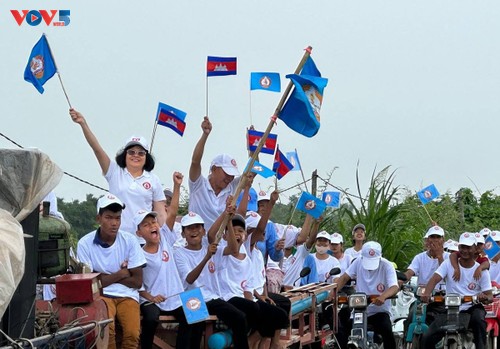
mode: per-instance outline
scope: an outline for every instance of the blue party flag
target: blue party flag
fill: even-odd
[[[185,130],[186,124],[184,120],[187,114],[180,110],[160,102],[158,107],[157,114],[157,122],[158,124],[172,129],[182,137]]]
[[[261,138],[264,134],[264,132],[248,129],[247,135],[247,139],[248,143],[247,146],[248,150],[252,152],[256,150]],[[263,146],[260,152],[263,153],[273,155],[277,144],[277,135],[269,133]]]
[[[311,57],[308,57],[300,75],[294,74],[287,75],[286,77],[291,79],[295,87],[278,116],[282,120],[293,130],[305,136],[310,137],[314,136],[318,131],[320,127],[320,112],[323,96],[323,91],[327,84],[328,79],[322,78],[320,73]]]
[[[497,243],[491,236],[487,236],[489,237],[486,237],[485,242],[483,249],[484,251],[487,255],[490,260],[500,253],[500,245],[499,247]]]
[[[182,303],[182,307],[188,324],[191,324],[207,320],[209,317],[209,313],[205,302],[201,292],[200,288],[195,288],[181,293],[179,294]]]
[[[317,219],[321,216],[324,211],[326,207],[326,203],[307,192],[303,192],[298,201],[296,208],[308,214]]]
[[[207,77],[213,76],[236,75],[237,73],[237,57],[221,57],[207,56]]]
[[[440,195],[437,189],[434,184],[432,184],[416,193],[422,203],[424,205],[428,203],[439,196]]]
[[[296,151],[288,152],[287,151],[286,156],[289,161],[293,166],[293,169],[290,171],[299,171],[301,170],[301,166],[298,155],[297,151],[295,150]]]
[[[271,72],[251,72],[250,83],[250,90],[255,90],[257,89],[270,91],[275,92],[280,92],[281,90],[280,74]]]
[[[331,191],[327,192],[323,192],[322,199],[326,204],[329,207],[333,207],[337,208],[340,207],[340,192],[336,191]]]
[[[279,149],[278,145],[275,153],[275,157],[273,165],[273,171],[275,171],[278,180],[279,180],[294,168],[292,164],[286,157]]]
[[[265,178],[268,178],[276,174],[275,173],[275,172],[269,168],[263,165],[259,162],[255,160],[253,166],[250,170],[250,171],[260,175]],[[248,163],[247,164],[247,168],[251,160],[250,158]]]
[[[29,57],[27,65],[24,72],[24,80],[33,84],[36,89],[42,94],[44,91],[43,85],[56,73],[57,69],[53,58],[45,35],[43,34],[39,41],[34,46]]]

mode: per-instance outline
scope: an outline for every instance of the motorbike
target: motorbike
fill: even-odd
[[[487,339],[486,344],[489,349],[498,349],[498,344],[500,328],[500,297],[500,291],[498,288],[499,285],[492,281],[494,299],[492,303],[484,306],[486,313],[485,319],[487,324],[486,333],[487,331]]]
[[[420,341],[423,334],[428,331],[428,326],[426,323],[426,316],[427,304],[422,302],[420,298],[424,292],[425,288],[422,286],[418,286],[415,291],[413,286],[407,286],[407,289],[414,290],[415,296],[415,305],[411,323],[409,324],[407,332],[405,339],[405,349],[420,349]]]
[[[413,285],[404,285],[402,289],[398,293],[396,298],[391,300],[391,314],[393,334],[396,344],[396,348],[401,349],[405,348],[404,323],[408,316],[409,310],[411,306],[415,301],[414,289]]]

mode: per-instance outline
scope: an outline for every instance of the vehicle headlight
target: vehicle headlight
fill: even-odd
[[[349,307],[352,308],[356,309],[357,308],[362,308],[367,307],[367,298],[366,294],[354,294],[349,297]]]
[[[460,306],[461,302],[461,298],[460,295],[456,294],[447,294],[445,298],[445,305],[448,306]]]

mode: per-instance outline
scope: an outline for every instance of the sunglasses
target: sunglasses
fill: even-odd
[[[145,151],[137,151],[130,149],[128,151],[127,149],[127,154],[131,156],[136,156],[136,155],[141,157],[145,156],[147,152]]]

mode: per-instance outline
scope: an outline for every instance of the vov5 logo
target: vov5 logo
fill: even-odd
[[[52,25],[55,26],[68,26],[70,23],[70,10],[11,10],[11,13],[20,27],[24,21],[31,26],[38,26],[42,21],[48,26]],[[56,19],[56,15],[59,13],[57,20]]]

